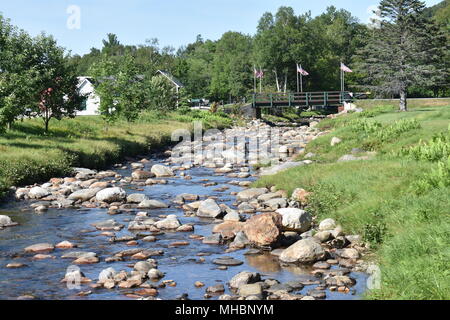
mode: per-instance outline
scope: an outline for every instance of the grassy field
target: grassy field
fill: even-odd
[[[44,133],[42,121],[36,118],[15,123],[10,131],[0,135],[0,195],[13,185],[17,186],[44,181],[54,176],[59,176],[67,174],[72,166],[78,166],[98,169],[122,160],[126,156],[132,156],[145,153],[170,143],[172,130],[183,128],[192,129],[192,121],[199,120],[203,121],[205,127],[223,128],[230,126],[233,120],[221,114],[214,114],[204,111],[193,111],[181,114],[177,113],[161,114],[150,112],[143,114],[137,122],[131,123],[120,121],[107,127],[104,121],[98,116],[84,116],[60,121],[52,120],[50,124],[50,130],[48,134]]]
[[[272,176],[267,176],[256,182],[256,186],[276,186],[291,192],[299,186],[313,192],[308,209],[321,218],[333,217],[343,226],[347,233],[360,233],[373,249],[372,259],[379,263],[382,273],[382,288],[367,293],[368,299],[450,299],[450,105],[450,101],[443,105],[442,101],[410,103],[410,112],[396,112],[397,104],[382,102],[363,103],[364,111],[322,121],[319,126],[330,133],[320,137],[308,145],[306,152],[314,153],[315,164],[291,169]],[[341,156],[352,153],[353,148],[361,148],[364,152],[353,151],[355,156],[371,156],[370,160],[336,162]],[[332,147],[330,143],[332,137],[339,137],[343,142]]]

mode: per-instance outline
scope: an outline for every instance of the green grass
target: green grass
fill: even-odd
[[[318,126],[331,132],[311,142],[305,151],[315,153],[315,164],[290,169],[273,176],[267,176],[256,182],[254,186],[274,186],[291,192],[299,186],[312,192],[308,209],[320,219],[332,217],[342,224],[346,232],[361,234],[373,249],[374,257],[379,264],[382,272],[382,289],[368,292],[366,298],[371,299],[450,299],[450,164],[448,158],[450,131],[450,104],[439,106],[426,102],[422,105],[410,106],[410,112],[398,113],[395,105],[384,104],[367,107],[363,113],[355,113],[333,119],[324,120]],[[336,162],[342,155],[351,153],[352,147],[377,152],[373,160],[342,162]],[[330,139],[335,136],[341,138],[342,142],[334,147],[330,147]]]
[[[171,143],[171,133],[176,129],[192,129],[192,121],[202,121],[204,129],[211,128],[222,128],[230,126],[233,120],[221,114],[214,114],[204,111],[195,111],[182,114],[176,112],[165,114],[154,112],[145,113],[134,123],[119,121],[109,126],[98,116],[85,116],[72,119],[52,120],[50,124],[50,130],[48,134],[44,133],[42,122],[38,119],[31,119],[15,123],[11,129],[0,135],[0,195],[13,185],[17,186],[44,181],[54,176],[61,176],[70,172],[72,166],[87,167],[97,169],[104,168],[108,165],[122,160],[126,156],[133,156],[146,153]]]

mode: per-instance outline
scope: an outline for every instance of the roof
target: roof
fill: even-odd
[[[183,83],[168,72],[163,70],[158,70],[157,72],[161,74],[171,81],[175,86],[180,87],[184,87]]]

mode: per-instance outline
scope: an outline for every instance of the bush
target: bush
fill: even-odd
[[[416,160],[431,161],[439,161],[448,158],[450,155],[450,132],[446,133],[441,133],[434,136],[430,142],[426,143],[420,142],[419,145],[411,147],[406,147],[402,148],[398,154],[401,156],[405,156]]]

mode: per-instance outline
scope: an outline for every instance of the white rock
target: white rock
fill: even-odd
[[[302,233],[308,231],[311,227],[312,218],[310,214],[303,210],[295,208],[282,208],[275,211],[282,215],[282,223],[283,227],[289,230],[294,230]]]
[[[116,274],[116,271],[111,267],[108,268],[103,270],[102,270],[99,275],[99,283],[103,283],[110,279],[113,279]]]
[[[328,218],[324,220],[319,224],[319,230],[323,231],[332,230],[336,228],[336,223],[334,219]]]
[[[97,201],[110,203],[114,202],[118,202],[123,201],[126,197],[126,193],[122,188],[116,187],[112,187],[114,188],[107,188],[100,191],[96,194]]]
[[[174,176],[172,169],[163,165],[157,164],[152,166],[151,171],[153,173],[158,177],[167,177]]]
[[[45,197],[51,193],[47,190],[41,187],[33,187],[29,192],[28,194],[30,198],[35,199],[40,199],[44,197]]]

